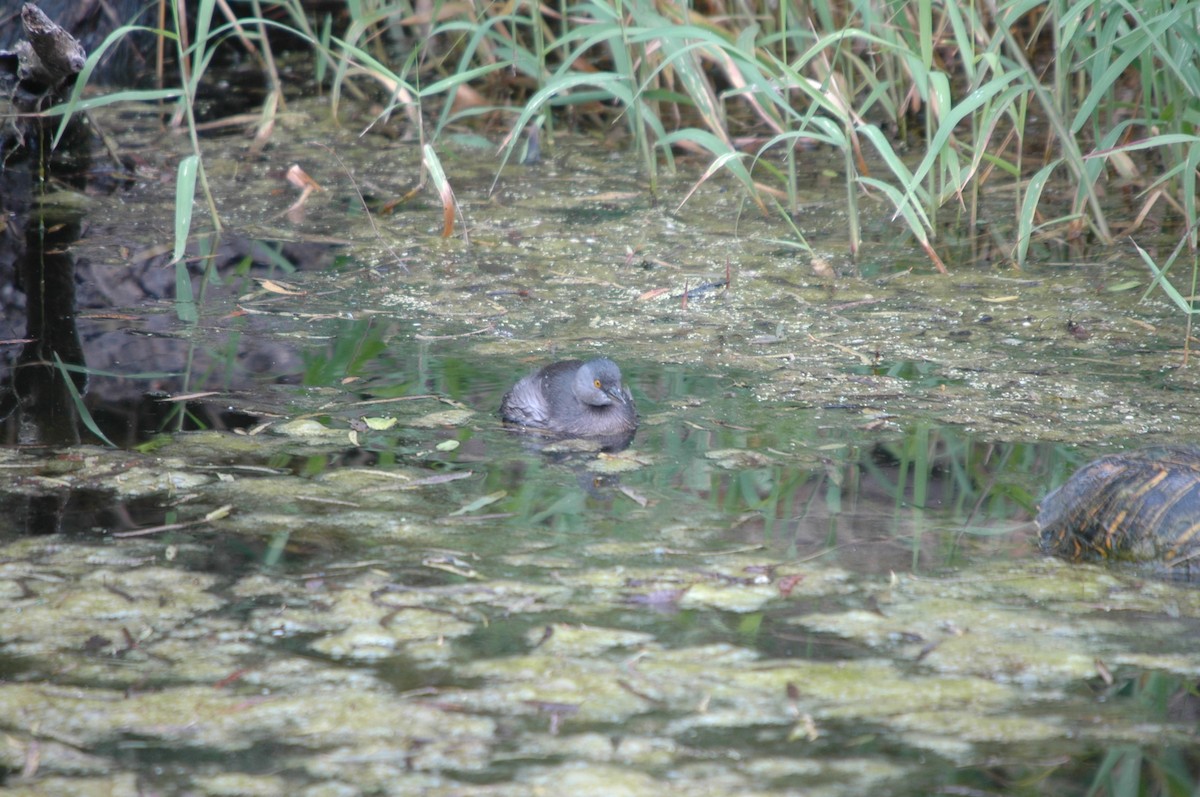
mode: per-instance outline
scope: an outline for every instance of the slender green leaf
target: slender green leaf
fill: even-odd
[[[185,252],[190,231],[193,212],[197,175],[200,159],[198,155],[189,155],[182,159],[178,167],[177,174],[175,210],[175,242],[173,260],[178,261],[182,258]]]
[[[1034,220],[1046,182],[1055,169],[1062,163],[1062,159],[1056,159],[1039,170],[1029,182],[1026,187],[1018,218],[1016,262],[1018,266],[1024,266],[1032,236]]]
[[[1170,265],[1174,260],[1179,250],[1168,259],[1167,266],[1160,268],[1150,255],[1141,247],[1135,243],[1135,248],[1143,261],[1154,275],[1154,279],[1143,296],[1143,300],[1155,286],[1160,287],[1167,296],[1180,310],[1189,315],[1195,312],[1190,301],[1175,288],[1166,277],[1167,271]]]
[[[55,363],[61,378],[70,395],[80,419],[88,430],[106,445],[113,448],[117,447],[103,432],[94,420],[74,382],[70,377],[68,371],[58,353],[53,353]]]

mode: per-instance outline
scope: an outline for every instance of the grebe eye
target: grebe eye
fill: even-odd
[[[594,380],[594,386],[598,389],[602,388],[601,387],[601,382],[598,378]]]

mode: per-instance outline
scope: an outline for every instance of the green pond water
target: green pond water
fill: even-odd
[[[676,211],[698,170],[665,181],[655,202],[623,154],[564,137],[540,167],[508,167],[493,195],[494,151],[451,142],[440,153],[463,207],[471,241],[439,239],[441,208],[422,198],[370,223],[345,172],[311,141],[318,104],[282,126],[266,158],[246,160],[241,139],[214,140],[209,162],[228,233],[197,238],[191,278],[196,314],[114,287],[171,234],[169,180],[143,179],[117,196],[90,199],[82,236],[69,246],[77,276],[106,284],[111,306],[79,309],[80,339],[105,343],[90,356],[86,401],[116,450],[78,421],[79,445],[38,446],[11,427],[0,455],[0,781],[11,794],[594,795],[1191,794],[1199,779],[1200,591],[1141,571],[1069,564],[1040,556],[1030,520],[1038,499],[1096,453],[1187,438],[1200,410],[1194,367],[1182,367],[1183,319],[1156,296],[1140,301],[1148,277],[1124,245],[1064,266],[1049,248],[1029,271],[965,264],[937,277],[877,206],[859,264],[847,260],[838,214],[839,179],[814,167],[799,224],[834,276],[776,240],[786,233],[746,208],[734,186],[713,181]],[[501,394],[519,377],[554,358],[599,355],[620,363],[643,420],[629,449],[610,452],[513,433],[495,417]],[[415,147],[321,129],[372,202],[403,195],[418,179]],[[184,142],[146,128],[129,132],[148,174],[170,175]],[[327,187],[298,217],[282,173],[294,161]],[[204,275],[230,238],[259,243]],[[326,253],[317,267],[298,265],[298,245]],[[153,356],[129,341],[153,337]]]

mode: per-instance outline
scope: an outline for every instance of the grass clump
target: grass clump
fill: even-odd
[[[311,19],[299,0],[251,6],[252,14],[216,25],[212,0],[204,0],[191,28],[176,14],[172,30],[193,30],[192,39],[164,30],[185,67],[179,89],[117,94],[89,103],[156,97],[188,104],[217,44],[227,40],[264,43],[267,29],[286,30],[315,56],[315,73],[337,110],[348,92],[362,97],[381,90],[387,101],[379,119],[402,113],[425,143],[435,147],[451,127],[503,124],[501,165],[511,159],[531,124],[550,142],[562,125],[598,125],[625,136],[653,192],[681,152],[708,163],[696,186],[719,175],[731,176],[756,208],[792,218],[799,204],[800,161],[816,149],[835,152],[844,185],[848,251],[857,255],[862,245],[863,215],[885,213],[902,225],[940,271],[948,258],[982,257],[985,231],[988,254],[1022,266],[1038,241],[1111,243],[1148,222],[1179,224],[1189,252],[1196,251],[1196,168],[1200,160],[1200,90],[1198,2],[1048,2],[807,2],[596,0],[535,4],[348,2],[342,12]],[[1010,205],[1012,222],[1007,228],[981,221],[999,215],[987,195]],[[278,103],[282,88],[269,57],[262,58]],[[202,163],[193,172],[203,184]]]

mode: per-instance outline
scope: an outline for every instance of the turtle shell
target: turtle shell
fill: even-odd
[[[1044,498],[1037,519],[1043,551],[1075,561],[1107,558],[1155,562],[1169,568],[1181,568],[1191,573],[1200,573],[1200,446],[1166,446],[1104,456],[1080,468],[1067,482]]]

